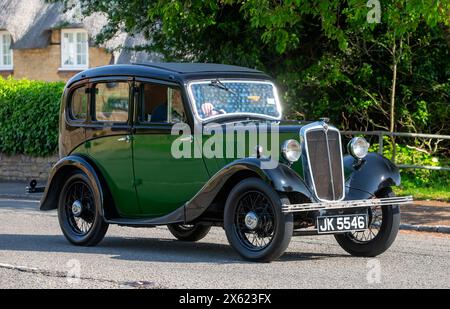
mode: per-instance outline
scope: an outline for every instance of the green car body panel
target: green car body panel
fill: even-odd
[[[72,154],[77,155],[83,155],[89,159],[100,171],[107,184],[112,195],[119,214],[125,216],[138,217],[141,213],[135,191],[133,170],[132,149],[131,143],[122,143],[117,140],[126,137],[119,135],[114,136],[104,137],[88,141],[74,150]]]
[[[256,157],[256,145],[260,146],[262,149],[261,157],[269,157],[271,153],[277,153],[279,158],[273,158],[286,163],[285,159],[280,155],[281,147],[284,141],[291,139],[299,141],[299,131],[301,127],[301,123],[297,122],[293,122],[289,124],[283,123],[267,123],[266,121],[258,122],[252,121],[251,124],[258,130],[260,125],[266,128],[266,126],[276,126],[279,132],[276,137],[276,141],[272,141],[270,131],[254,133],[247,131],[238,138],[239,128],[232,132],[228,132],[224,129],[223,133],[219,130],[213,137],[210,135],[202,135],[202,147],[208,150],[214,147],[214,138],[218,141],[223,141],[223,150],[219,151],[218,154],[223,153],[227,156],[215,156],[211,158],[204,157],[210,176],[220,171],[220,169],[238,159],[252,157]],[[301,162],[297,161],[291,167],[301,176],[303,172]],[[243,127],[249,123],[242,122]]]
[[[175,210],[190,200],[196,193],[200,191],[209,179],[227,165],[240,158],[237,151],[239,142],[235,132],[233,138],[223,138],[220,134],[216,135],[218,140],[231,141],[231,145],[224,141],[223,148],[225,152],[229,149],[234,150],[234,157],[220,158],[193,157],[176,159],[171,154],[171,148],[173,143],[179,136],[168,133],[160,134],[141,134],[137,133],[133,135],[130,143],[119,142],[127,135],[119,135],[97,138],[86,142],[71,153],[86,156],[99,168],[109,187],[116,207],[121,216],[138,218],[142,217],[149,218],[164,216]],[[243,158],[255,156],[254,149],[250,145],[250,140],[248,133],[244,140],[244,149]],[[298,125],[294,125],[292,132],[284,132],[280,134],[280,140],[293,139],[298,139]],[[202,135],[201,140],[191,143],[191,153],[194,154],[194,147],[200,148],[200,142],[203,148],[212,135]],[[278,144],[272,146],[269,133],[267,136],[261,135],[260,138],[266,140],[268,149],[282,146]],[[291,167],[301,176],[302,170],[301,163],[297,162]],[[286,126],[282,129],[286,130]]]
[[[209,178],[204,162],[202,158],[192,158],[176,159],[171,154],[171,148],[173,141],[179,136],[174,136],[170,134],[136,134],[133,138],[134,168],[136,188],[139,199],[139,204],[141,208],[141,215],[148,217],[156,217],[163,216],[171,212],[180,207],[199,191]]]

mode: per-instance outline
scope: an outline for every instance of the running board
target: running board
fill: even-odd
[[[160,225],[165,225],[169,224],[178,223],[184,224],[185,220],[185,211],[184,206],[182,206],[170,213],[164,216],[153,218],[120,218],[106,219],[105,217],[105,222],[112,224],[116,224],[121,226],[140,227],[154,227]]]
[[[380,206],[391,205],[395,205],[410,204],[413,200],[413,196],[406,196],[404,197],[400,197],[378,198],[362,200],[335,201],[327,202],[312,203],[294,204],[286,204],[282,205],[282,212],[285,213],[303,212],[323,210],[334,209],[339,209],[358,208]]]

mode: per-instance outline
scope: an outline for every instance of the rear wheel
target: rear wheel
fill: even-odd
[[[108,225],[104,220],[101,214],[101,209],[99,193],[98,189],[82,171],[77,171],[72,173],[66,181],[60,195],[58,207],[58,218],[61,229],[67,240],[73,244],[84,246],[93,246],[100,242],[104,237],[108,229]]]
[[[374,257],[386,251],[393,243],[398,233],[400,222],[400,210],[398,205],[388,205],[386,206],[377,206],[369,208],[369,227],[365,231],[336,234],[335,237],[340,246],[351,255],[365,257]],[[378,196],[379,198],[396,196],[391,189],[386,189]]]
[[[225,206],[224,219],[224,226],[228,240],[232,247],[244,258],[252,261],[265,262],[269,262],[281,256],[289,245],[293,230],[293,218],[292,214],[286,214],[282,213],[282,204],[290,202],[287,198],[281,198],[271,187],[261,180],[257,178],[250,178],[239,182],[230,193]]]
[[[178,239],[182,241],[197,241],[203,239],[207,235],[210,230],[211,226],[202,225],[198,224],[193,225],[173,224],[169,224],[168,227],[169,231]]]

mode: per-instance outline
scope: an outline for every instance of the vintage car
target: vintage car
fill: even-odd
[[[387,159],[376,153],[368,153],[369,144],[362,136],[351,139],[344,157],[340,131],[325,118],[312,122],[288,121],[283,119],[282,108],[276,85],[268,75],[256,70],[231,65],[183,63],[151,63],[147,64],[114,65],[89,69],[74,76],[65,86],[60,113],[59,142],[60,159],[52,169],[40,206],[41,211],[57,209],[60,226],[67,240],[75,245],[94,246],[103,239],[110,224],[135,227],[152,227],[165,225],[176,238],[183,241],[197,241],[206,236],[212,226],[223,226],[230,245],[244,258],[253,261],[268,262],[281,256],[287,248],[292,236],[332,234],[343,249],[355,256],[376,256],[390,247],[398,233],[400,216],[399,204],[410,203],[412,197],[395,197],[391,188],[400,184],[399,169]]]

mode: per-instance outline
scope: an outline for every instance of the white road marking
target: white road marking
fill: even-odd
[[[40,201],[38,200],[33,200],[17,199],[9,199],[5,198],[7,199],[0,198],[0,202],[16,202],[33,203],[40,203]]]

